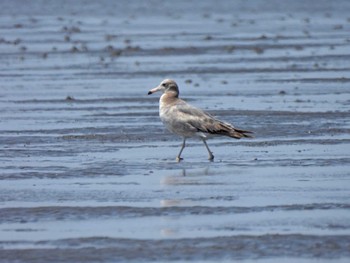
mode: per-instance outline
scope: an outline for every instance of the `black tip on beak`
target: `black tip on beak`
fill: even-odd
[[[151,95],[152,93],[150,90],[147,95]]]

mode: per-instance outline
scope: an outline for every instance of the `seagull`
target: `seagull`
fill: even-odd
[[[182,160],[181,155],[186,145],[186,139],[192,137],[197,137],[202,140],[209,154],[209,158],[208,159],[212,161],[214,157],[207,144],[206,140],[213,136],[228,136],[236,139],[245,138],[252,138],[252,133],[254,132],[235,128],[231,124],[217,119],[204,111],[191,105],[179,98],[179,89],[177,84],[174,80],[168,79],[164,79],[159,85],[148,92],[148,96],[159,91],[163,92],[160,98],[159,105],[159,115],[162,122],[169,131],[182,137],[183,137],[183,142],[179,153],[176,158],[176,162],[180,162]]]

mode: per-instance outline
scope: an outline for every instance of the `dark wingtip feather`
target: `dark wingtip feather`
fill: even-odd
[[[239,139],[242,138],[254,138],[253,133],[252,131],[243,130],[235,128],[232,128],[229,133],[228,135],[233,138]]]
[[[215,119],[208,115],[208,118],[201,122],[199,126],[198,122],[189,123],[199,131],[208,133],[216,135],[221,135],[231,137],[236,139],[247,138],[254,138],[252,134],[254,133],[251,131],[244,130],[235,128],[231,124]]]

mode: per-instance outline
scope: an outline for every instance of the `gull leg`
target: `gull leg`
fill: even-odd
[[[209,154],[209,158],[208,159],[212,161],[214,158],[214,156],[210,150],[207,144],[205,139],[203,137],[202,140]]]
[[[179,162],[184,159],[180,157],[184,148],[185,148],[186,138],[184,137],[181,149],[177,157],[176,156],[176,161]]]

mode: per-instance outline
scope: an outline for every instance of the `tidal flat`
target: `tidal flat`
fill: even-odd
[[[0,262],[204,262],[348,262],[350,258],[350,28],[350,1],[275,1],[129,1],[14,1],[0,2]],[[147,92],[165,78],[171,78],[177,81],[183,99],[240,128],[254,131],[255,139],[218,138],[207,141],[216,158],[213,162],[207,161],[207,153],[201,141],[190,139],[179,164],[175,161],[182,139],[165,130],[158,116],[158,93],[147,97]]]

